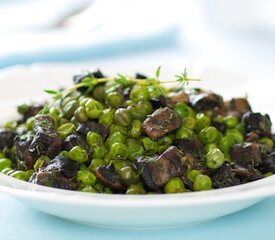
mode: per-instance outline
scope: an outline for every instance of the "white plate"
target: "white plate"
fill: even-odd
[[[240,210],[250,206],[275,193],[275,176],[270,177],[250,183],[224,189],[201,192],[164,195],[149,195],[141,196],[115,195],[84,193],[55,189],[28,183],[0,174],[0,190],[33,207],[44,212],[69,220],[85,224],[96,226],[118,228],[145,228],[150,229],[183,226],[199,223],[220,217]],[[42,89],[54,89],[60,86],[70,84],[71,77],[79,67],[75,65],[44,65],[18,68],[0,72],[0,106],[2,119],[6,119],[14,113],[11,106],[28,99],[45,99]],[[203,81],[200,85],[217,91],[226,96],[238,96],[254,90],[248,87],[254,85],[246,79],[237,75],[228,73],[218,69],[206,68],[197,75],[202,76]],[[267,111],[274,110],[262,102],[252,94],[251,99],[256,108]],[[179,70],[171,67],[163,76],[168,77]],[[116,69],[106,67],[108,73],[113,73]]]

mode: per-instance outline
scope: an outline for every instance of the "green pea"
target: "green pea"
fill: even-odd
[[[129,146],[133,144],[140,144],[140,141],[136,139],[132,138],[128,138],[126,142],[126,145]]]
[[[259,141],[259,143],[264,144],[268,147],[268,148],[273,149],[274,143],[272,139],[265,137],[263,139],[262,137]]]
[[[167,149],[172,145],[172,138],[168,136],[166,136],[158,140],[158,148],[157,152],[160,153],[164,152]]]
[[[93,99],[89,99],[86,103],[85,105],[85,109],[88,117],[92,119],[97,119],[101,114],[103,110],[103,108],[102,104],[97,101]]]
[[[124,98],[121,93],[115,92],[111,92],[109,93],[108,93],[106,97],[106,101],[107,105],[111,106],[112,107],[117,108],[121,106],[124,100]]]
[[[126,100],[128,101],[125,101],[124,105],[122,106],[127,107],[128,107],[135,104],[134,101],[130,100]]]
[[[17,126],[17,121],[8,121],[10,122],[6,122],[3,126],[4,128],[15,129]],[[27,129],[29,125],[30,124],[27,124]]]
[[[137,103],[139,104],[138,105],[145,109],[147,113],[147,115],[151,114],[153,111],[153,107],[151,102],[147,101],[141,101]]]
[[[236,127],[236,126],[238,122],[238,121],[237,117],[233,116],[229,115],[231,116],[228,116],[224,118],[224,122],[227,126],[230,130],[231,129],[235,127]]]
[[[75,111],[78,107],[78,102],[75,100],[70,100],[70,102],[69,100],[63,108],[64,115],[67,119],[71,119],[71,118],[73,115]]]
[[[80,163],[83,163],[87,161],[88,159],[88,155],[86,151],[82,148],[80,146],[76,146],[72,148],[69,152],[69,158]]]
[[[148,87],[137,85],[135,85],[132,89],[130,93],[130,99],[134,101],[135,102],[146,100],[144,101],[149,100],[150,97],[149,92],[147,88]]]
[[[142,130],[142,125],[141,121],[137,120],[133,120],[131,129],[129,130],[128,135],[131,137],[135,138],[139,138],[141,136]]]
[[[144,137],[143,139],[142,137],[142,141],[141,139],[145,152],[150,155],[152,154],[155,154],[157,152],[158,148],[158,146],[157,141],[154,141],[152,140],[148,137]]]
[[[116,172],[118,172],[123,168],[128,166],[128,163],[126,161],[122,160],[112,160],[111,163],[112,163],[114,167]]]
[[[273,175],[273,173],[272,172],[268,172],[263,175],[266,177],[268,177]]]
[[[193,136],[193,131],[189,129],[184,127],[180,127],[176,132],[175,138],[178,139],[192,138]]]
[[[57,131],[60,137],[64,140],[65,138],[76,130],[75,125],[72,123],[66,123],[62,125],[57,129]]]
[[[245,133],[245,126],[243,122],[239,122],[235,127],[235,131],[236,130],[243,134]]]
[[[109,135],[109,136],[106,141],[107,145],[109,148],[115,143],[125,143],[127,138],[125,135],[119,132],[115,132],[115,133]]]
[[[74,115],[77,121],[82,123],[88,121],[88,117],[85,109],[83,106],[78,107],[75,111],[74,114]]]
[[[102,136],[95,132],[88,132],[86,139],[89,146],[92,147],[99,145],[102,145],[103,144],[103,140]]]
[[[125,144],[119,143],[114,143],[110,148],[110,157],[111,155],[112,159],[116,159],[123,160],[127,159],[129,153],[128,148]]]
[[[189,107],[185,104],[181,102],[180,102],[176,104],[174,108],[174,109],[182,118],[186,117],[190,115],[190,111]]]
[[[205,152],[207,153],[213,149],[217,148],[217,144],[213,143],[208,143],[210,144],[206,144],[204,147]]]
[[[220,140],[219,147],[220,149],[224,154],[227,158],[229,158],[229,154],[231,146],[236,143],[235,140],[235,139],[232,135],[228,135],[221,138],[223,139]]]
[[[85,107],[85,106],[89,99],[90,101],[90,98],[86,97],[85,97],[81,99],[80,102],[80,106]]]
[[[143,121],[146,117],[148,113],[147,112],[147,111],[142,104],[136,104],[132,105],[127,108],[129,111],[133,119],[137,119]]]
[[[91,172],[95,173],[96,169],[101,166],[103,166],[105,162],[101,159],[99,158],[94,158],[91,162],[88,168]]]
[[[103,193],[108,194],[112,194],[113,192],[110,188],[106,187],[104,187],[103,192]]]
[[[196,126],[195,128],[197,132],[199,132],[203,129],[210,126],[211,122],[211,119],[206,115],[202,113],[198,113],[196,116]]]
[[[91,154],[92,158],[104,158],[104,157],[107,153],[108,151],[104,144],[100,145],[94,146]]]
[[[83,188],[84,187],[88,185],[93,186],[95,184],[96,180],[96,176],[92,173],[89,171],[83,171],[79,170],[77,174],[76,179],[78,186]]]
[[[117,109],[114,115],[114,120],[116,124],[121,126],[126,127],[130,125],[132,121],[131,112],[130,114],[129,110],[122,108],[118,108],[120,109]]]
[[[113,123],[114,118],[114,114],[112,109],[107,109],[103,110],[103,111],[100,117],[99,118],[99,122],[104,125],[109,126]]]
[[[127,167],[122,168],[119,172],[120,177],[124,185],[129,186],[132,184],[137,184],[139,180],[138,174],[129,166],[125,166]]]
[[[119,132],[124,135],[127,135],[128,131],[127,133],[127,127],[123,127],[115,124],[112,124],[110,127],[110,135],[116,132]]]
[[[177,177],[171,179],[165,184],[164,188],[164,192],[167,193],[180,193],[185,191],[185,187],[183,182],[181,178]]]
[[[193,185],[193,189],[196,191],[209,190],[212,188],[212,181],[210,177],[206,175],[200,174],[195,177]]]
[[[51,159],[47,156],[43,155],[41,157],[37,159],[33,167],[34,170],[37,171],[38,171],[38,169],[44,166],[46,162],[47,162]]]
[[[206,166],[211,169],[217,169],[219,168],[224,164],[225,160],[224,155],[220,149],[216,148],[208,152],[206,156]]]
[[[79,190],[82,192],[87,192],[96,193],[97,191],[92,187],[93,186],[87,185],[83,188]]]
[[[26,126],[28,130],[28,131],[32,131],[33,129],[34,121],[35,117],[32,117],[28,118],[26,122]]]
[[[130,185],[127,190],[126,194],[146,194],[146,192],[144,188],[138,184],[134,184],[136,185]]]
[[[137,158],[138,157],[142,156],[144,152],[144,148],[139,144],[129,144],[128,146],[129,152],[129,156],[127,157],[131,160],[133,160]]]
[[[97,100],[97,101],[101,101],[101,103],[104,99],[105,86],[102,84],[100,84],[96,86],[95,87],[92,92],[92,94],[93,98]]]
[[[198,170],[191,170],[187,175],[188,179],[192,182],[194,182],[195,179],[197,175],[200,175],[202,173]]]
[[[199,136],[200,140],[205,144],[210,143],[216,143],[220,140],[222,136],[221,132],[218,131],[215,127],[211,126],[205,128],[200,131]]]
[[[9,175],[12,177],[20,180],[27,181],[29,180],[29,175],[28,173],[24,171],[18,171],[20,170],[16,171]]]
[[[12,166],[12,161],[10,159],[6,158],[1,158],[0,161],[0,171],[1,171],[6,168],[11,168]]]
[[[225,134],[225,136],[231,136],[233,139],[234,137],[235,143],[240,143],[244,141],[244,136],[243,138],[242,132],[241,134],[238,130],[234,129],[228,129]]]
[[[182,126],[191,130],[195,129],[196,124],[196,120],[192,117],[186,117],[184,118],[183,118],[182,122]]]

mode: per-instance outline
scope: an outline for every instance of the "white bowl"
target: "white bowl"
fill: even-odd
[[[0,173],[0,191],[4,192],[25,203],[32,207],[47,213],[72,221],[89,225],[114,228],[148,229],[159,228],[167,228],[181,226],[185,226],[199,223],[220,217],[239,211],[275,194],[275,176],[270,177],[250,183],[222,189],[201,192],[174,194],[158,195],[114,195],[76,192],[51,188],[20,181]],[[71,65],[58,65],[56,66],[44,65],[42,66],[26,67],[5,71],[0,74],[0,82],[1,86],[0,99],[0,108],[5,114],[1,117],[8,119],[14,112],[10,106],[18,103],[25,99],[41,99],[46,95],[41,95],[42,89],[55,88],[62,85],[68,85],[72,75],[79,66]],[[237,84],[241,80],[237,78],[228,82],[217,83],[217,78],[221,77],[214,74],[212,70],[206,68],[201,74],[205,78],[212,78],[201,84],[211,89],[220,90],[220,94],[231,95],[223,89],[232,89],[232,84]],[[242,88],[234,91],[238,93],[233,95],[238,96]],[[248,91],[250,82],[242,91]],[[247,82],[242,78],[244,86]],[[20,87],[14,89],[15,84]],[[171,67],[171,71],[176,70]],[[216,70],[222,75],[220,70]]]

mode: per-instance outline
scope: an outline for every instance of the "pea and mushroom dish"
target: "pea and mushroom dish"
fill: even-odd
[[[173,81],[160,81],[160,68],[158,68],[155,77],[150,78],[141,74],[131,77],[119,74],[115,77],[107,77],[100,70],[87,72],[73,76],[73,84],[70,88],[44,91],[52,96],[52,100],[43,104],[23,104],[17,107],[20,118],[3,124],[0,130],[0,173],[31,183],[62,189],[96,193],[143,194],[180,193],[223,188],[243,184],[270,176],[275,172],[275,153],[274,144],[275,136],[271,132],[271,122],[268,115],[253,111],[246,98],[235,98],[225,101],[221,95],[205,90],[185,86],[191,81],[198,81],[199,79],[188,78],[186,70]],[[164,84],[174,82],[174,86]]]

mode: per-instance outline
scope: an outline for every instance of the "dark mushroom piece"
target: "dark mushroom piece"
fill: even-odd
[[[81,83],[83,79],[88,77],[89,78],[103,78],[105,77],[102,72],[98,69],[97,71],[91,72],[90,71],[82,73],[83,74],[78,74],[74,76],[73,77],[73,81],[76,85],[77,84]]]
[[[221,123],[216,121],[212,121],[211,125],[221,132],[224,133],[225,133],[227,129],[227,125],[225,123]]]
[[[250,165],[253,167],[255,167],[261,164],[262,162],[262,158],[261,145],[256,143],[249,143],[245,142],[247,143],[241,143],[232,145],[230,151],[231,161],[240,166],[246,166]]]
[[[228,103],[229,111],[235,111],[239,113],[241,115],[242,115],[247,112],[251,111],[251,107],[249,103],[246,98],[234,98]]]
[[[17,122],[20,124],[26,122],[28,118],[32,117],[38,114],[40,110],[42,110],[44,106],[40,104],[34,103],[36,104],[30,105],[25,105],[25,104],[18,107],[18,112],[22,115],[22,119],[21,119]]]
[[[262,173],[266,173],[271,172],[275,174],[275,152],[273,152],[267,156],[263,159],[262,164],[261,164],[256,168],[259,169]]]
[[[179,150],[183,151],[184,154],[186,158],[187,163],[191,165],[193,169],[201,170],[201,171],[205,172],[204,159],[205,153],[203,145],[199,139],[194,138],[192,139],[176,139],[173,141],[173,145],[177,147]]]
[[[198,111],[210,110],[224,106],[223,105],[223,98],[219,95],[212,92],[209,92],[198,89],[195,89],[191,91],[189,95],[190,102],[193,107],[195,111],[200,112]]]
[[[12,147],[14,143],[14,139],[16,135],[16,134],[13,130],[4,128],[1,128],[0,131],[0,149],[6,148],[10,148]]]
[[[51,187],[68,190],[76,190],[77,186],[76,182],[64,177],[61,173],[57,171],[55,172],[46,172],[40,169],[39,171],[34,173],[31,177],[29,181],[29,182],[45,186]]]
[[[135,160],[135,165],[146,188],[149,190],[160,192],[160,188],[164,186],[171,178],[176,177],[181,177],[187,170],[187,166],[182,164],[181,157],[179,150],[173,146],[166,150],[163,154],[156,158],[140,157]]]
[[[91,132],[95,132],[101,135],[104,140],[109,136],[109,128],[106,126],[100,123],[93,121],[90,120],[84,123],[79,124],[78,129],[77,127],[77,132],[84,135],[85,137],[91,130]]]
[[[16,136],[14,143],[15,144],[16,152],[16,158],[19,160],[23,161],[25,165],[27,170],[32,169],[38,157],[37,153],[35,152],[31,152],[29,149],[29,147],[33,139],[33,136],[29,134],[26,134],[22,136]]]
[[[135,78],[138,79],[147,79],[148,77],[143,74],[139,73],[136,73],[136,74]]]
[[[55,158],[49,161],[47,165],[44,169],[43,171],[48,172],[58,172],[63,176],[67,178],[73,178],[78,174],[76,173],[80,170],[80,166],[79,163],[68,158],[63,156],[56,156]]]
[[[266,115],[261,115],[263,114],[259,113],[248,112],[243,115],[242,120],[245,126],[246,133],[250,133],[250,132],[254,131],[261,135],[262,136],[270,136],[271,134],[271,123],[269,115],[265,114]]]
[[[171,102],[176,103],[182,102],[183,103],[189,103],[189,97],[187,93],[183,90],[181,90],[172,92],[168,95],[170,101],[171,99]]]
[[[116,172],[114,167],[113,164],[111,164],[107,166],[101,166],[97,168],[95,174],[96,176],[103,185],[110,188],[111,189],[116,192],[124,192],[126,191],[126,187],[124,186],[118,173]]]
[[[219,168],[214,171],[211,171],[210,176],[212,180],[213,187],[216,189],[233,186],[239,185],[240,184],[240,180],[239,180],[234,172],[231,167],[229,163],[225,162],[222,167]]]
[[[66,151],[70,151],[73,147],[78,146],[79,146],[86,150],[87,152],[89,149],[89,148],[86,141],[85,137],[79,133],[75,132],[66,137],[62,144],[62,150]]]
[[[182,120],[180,116],[174,111],[171,109],[167,107],[163,108],[161,108],[157,110],[151,115],[148,116],[143,123],[142,127],[143,127],[144,132],[153,140],[157,140],[161,138],[167,134],[179,128],[182,124]]]
[[[34,124],[33,131],[35,132],[42,131],[52,128],[54,128],[54,119],[47,115],[41,114],[39,115],[37,115],[34,120]]]
[[[162,95],[160,95],[154,98],[150,99],[150,103],[151,102],[154,109],[157,109],[161,107],[170,107],[170,109],[173,105],[172,101],[164,96]]]
[[[232,164],[232,170],[241,181],[241,183],[245,183],[261,179],[263,178],[263,176],[261,172],[250,165],[243,166],[241,165],[236,164]]]

